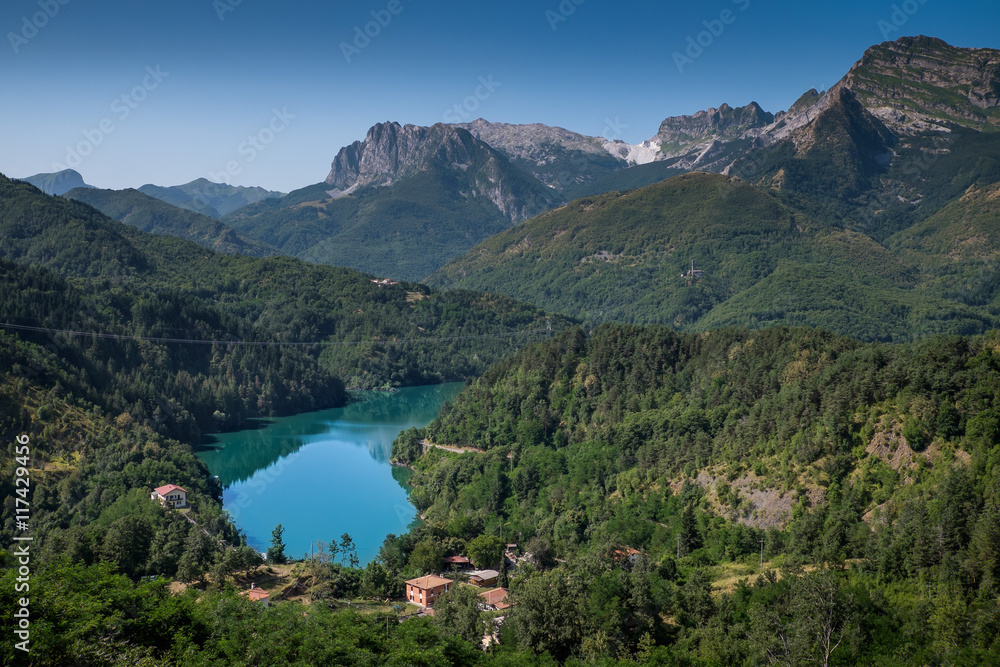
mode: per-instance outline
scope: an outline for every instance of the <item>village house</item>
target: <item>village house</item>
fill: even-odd
[[[495,570],[481,570],[470,572],[469,579],[469,583],[478,587],[487,588],[496,586],[499,575],[499,572]]]
[[[492,590],[482,592],[478,594],[484,601],[479,605],[482,610],[487,611],[500,611],[508,608],[512,605],[507,601],[508,590],[504,588],[497,588]]]
[[[186,495],[187,491],[181,487],[172,484],[168,484],[154,489],[151,495],[151,500],[157,500],[164,506],[170,508],[187,507]]]
[[[453,582],[445,578],[433,575],[426,576],[406,581],[406,596],[408,601],[422,607],[430,607],[435,599],[442,594],[448,591]]]
[[[469,558],[465,556],[455,555],[457,556],[448,556],[443,559],[446,567],[464,571],[471,568],[471,562]]]
[[[252,584],[250,589],[239,594],[246,597],[253,602],[263,602],[265,607],[269,607],[269,593],[263,589],[257,588]]]

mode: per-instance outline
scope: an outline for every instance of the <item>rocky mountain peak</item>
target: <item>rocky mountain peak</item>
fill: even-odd
[[[573,132],[563,128],[536,123],[530,124],[513,124],[490,122],[480,118],[472,122],[454,126],[468,130],[471,134],[506,156],[512,163],[527,171],[550,188],[558,190],[585,182],[627,166],[629,161],[607,147],[608,140]]]
[[[670,117],[663,121],[656,136],[653,141],[660,144],[661,159],[665,159],[703,152],[715,142],[737,139],[749,130],[766,126],[774,121],[773,114],[766,112],[754,101],[745,106],[734,108],[725,103],[716,108],[711,108],[689,115]]]
[[[461,127],[439,123],[428,127],[387,122],[378,124],[369,129],[364,139],[341,149],[334,160],[325,183],[331,187],[328,193],[335,198],[348,195],[363,187],[389,187],[420,172],[448,173],[449,195],[461,199],[472,197],[488,200],[504,218],[516,223],[552,206],[551,196],[543,185],[515,167],[503,154]]]
[[[468,166],[474,159],[474,153],[488,151],[488,147],[477,140],[467,131],[450,125],[438,124],[428,127],[393,122],[377,123],[367,131],[366,138],[341,149],[331,165],[331,170],[325,181],[337,195],[343,195],[362,185],[387,186],[421,168],[428,160],[435,158],[456,167]]]
[[[896,133],[905,134],[929,130],[946,130],[955,125],[981,130],[1000,127],[1000,51],[992,49],[954,47],[939,39],[925,36],[905,37],[870,47],[837,86],[851,88],[862,104]]]
[[[661,123],[660,134],[669,134],[674,132],[691,130],[698,131],[712,131],[731,134],[746,128],[766,125],[773,121],[773,115],[764,111],[756,102],[750,102],[747,106],[734,108],[726,103],[721,104],[719,108],[709,108],[691,115],[686,115],[667,118]]]

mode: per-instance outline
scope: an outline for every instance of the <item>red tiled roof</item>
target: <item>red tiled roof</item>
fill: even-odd
[[[250,600],[254,601],[258,601],[263,600],[269,598],[269,593],[263,589],[259,588],[253,588],[241,594],[247,596]]]
[[[488,605],[496,606],[498,610],[507,608],[511,605],[506,602],[508,591],[504,588],[497,588],[492,590],[479,593],[480,597],[483,597]]]
[[[450,564],[465,564],[470,563],[469,558],[464,556],[448,556],[444,558],[444,562]]]
[[[187,494],[186,490],[179,486],[173,484],[169,484],[154,489],[155,492],[162,496],[165,496],[173,491],[181,491]]]

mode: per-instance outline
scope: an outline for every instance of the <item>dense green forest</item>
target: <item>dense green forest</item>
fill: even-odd
[[[984,338],[935,337],[910,345],[867,344],[807,329],[729,330],[686,336],[663,328],[605,325],[589,336],[577,329],[498,364],[471,385],[424,431],[403,433],[393,455],[416,466],[413,497],[436,541],[502,532],[527,545],[539,570],[511,581],[515,605],[502,644],[560,657],[657,653],[668,664],[804,664],[822,647],[812,623],[828,612],[838,642],[829,664],[985,664],[996,657],[1000,612],[1000,347],[994,334]],[[434,449],[421,456],[420,437],[442,444],[471,446],[486,452],[459,456]],[[626,547],[642,553],[629,567],[620,560]],[[768,575],[757,579],[761,548]]]
[[[490,363],[531,340],[540,340],[569,321],[503,297],[458,291],[440,294],[415,284],[374,284],[369,276],[345,269],[314,266],[288,258],[251,258],[218,254],[176,238],[150,235],[111,220],[86,205],[42,194],[29,184],[0,180],[0,234],[4,236],[0,317],[19,338],[47,347],[85,372],[91,381],[87,397],[113,414],[129,412],[136,421],[158,423],[164,433],[189,440],[201,431],[235,428],[247,417],[290,413],[342,404],[344,387],[373,388],[463,380],[482,372]]]
[[[591,332],[500,297],[458,291],[439,294],[419,285],[374,285],[367,276],[284,258],[254,259],[218,255],[183,241],[152,236],[122,226],[75,202],[45,197],[29,186],[6,182],[3,313],[13,328],[0,333],[0,430],[9,451],[1,466],[5,544],[14,533],[15,437],[28,434],[31,443],[34,664],[497,664],[718,665],[741,664],[987,664],[998,652],[1000,559],[1000,345],[995,337],[933,337],[907,344],[866,343],[810,329],[731,329],[688,335],[665,328],[605,325]],[[264,610],[235,591],[264,566],[221,509],[220,488],[189,447],[202,430],[235,425],[246,416],[293,411],[341,399],[351,364],[383,383],[445,379],[440,363],[456,376],[482,374],[426,430],[405,432],[394,446],[394,458],[414,468],[412,497],[426,520],[404,535],[388,535],[377,560],[360,568],[343,537],[295,568],[313,604],[278,602]],[[488,565],[502,552],[501,535],[520,544],[525,556],[500,566],[514,603],[488,652],[477,647],[492,622],[464,586],[438,601],[435,618],[398,621],[400,610],[359,615],[344,600],[398,597],[405,579],[442,570],[445,555],[465,553]],[[194,500],[188,520],[149,501],[148,488],[167,483],[181,484]],[[180,345],[170,340],[315,341],[337,329],[359,345]],[[411,343],[381,347],[370,340],[407,333],[444,344],[439,354]],[[7,551],[2,593],[6,608],[14,607],[14,556]],[[420,439],[484,450],[461,455],[421,448]],[[166,579],[142,581],[152,575],[190,583],[189,593],[173,594]],[[504,351],[532,336],[546,339],[502,360]],[[440,375],[385,373],[392,365]],[[12,655],[14,636],[2,640],[4,655]]]
[[[168,636],[172,642],[187,617],[164,626],[163,586],[133,583],[154,576],[218,587],[237,574],[258,571],[262,561],[221,509],[221,487],[191,450],[203,432],[238,427],[247,417],[285,414],[344,403],[346,386],[390,386],[469,378],[528,340],[547,338],[570,321],[505,298],[466,292],[439,295],[420,285],[372,283],[371,277],[350,270],[311,266],[289,258],[260,259],[221,255],[182,240],[151,235],[113,221],[79,202],[44,195],[28,184],[0,179],[0,234],[4,239],[0,269],[0,430],[6,452],[0,464],[0,491],[4,496],[2,539],[7,547],[18,530],[16,481],[22,468],[31,477],[30,512],[32,592],[36,664],[131,664],[158,649],[138,626],[173,628]],[[192,507],[183,513],[165,511],[149,497],[150,488],[170,483],[185,487]],[[14,609],[15,556],[4,550],[4,609]],[[20,461],[15,455],[21,437],[30,440],[30,457]],[[2,638],[4,661],[14,654],[12,634]],[[156,665],[191,654],[184,646],[174,658],[156,657]]]

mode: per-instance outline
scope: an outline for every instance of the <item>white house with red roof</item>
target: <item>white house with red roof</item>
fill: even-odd
[[[187,491],[181,487],[173,484],[169,484],[153,489],[150,499],[157,500],[166,507],[170,508],[187,507],[187,502],[186,497]]]

